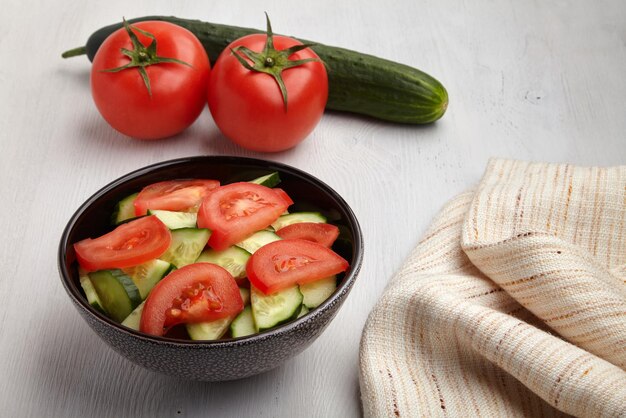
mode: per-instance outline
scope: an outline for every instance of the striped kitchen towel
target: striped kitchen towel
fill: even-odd
[[[477,190],[463,194],[447,204],[393,280],[370,315],[362,336],[360,355],[360,382],[364,413],[366,417],[479,416],[489,417],[538,416],[626,417],[626,166],[606,168],[491,160]]]

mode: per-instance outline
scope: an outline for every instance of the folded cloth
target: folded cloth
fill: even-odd
[[[447,205],[389,285],[370,315],[363,332],[360,353],[360,383],[364,415],[368,417],[471,416],[503,417],[516,416],[543,416],[626,417],[626,167],[590,168],[492,159],[477,190],[462,194]]]

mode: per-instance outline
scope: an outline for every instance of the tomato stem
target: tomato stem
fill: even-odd
[[[309,62],[323,62],[317,58],[310,58],[298,60],[290,60],[289,57],[295,53],[314,45],[312,44],[299,44],[283,50],[278,50],[274,47],[273,38],[273,33],[270,20],[266,12],[267,36],[263,51],[259,52],[253,51],[244,46],[238,46],[231,49],[231,52],[242,65],[247,69],[251,71],[266,73],[274,78],[282,95],[285,109],[286,112],[288,102],[287,91],[282,76],[282,71],[305,64]]]
[[[114,68],[101,70],[103,72],[118,72],[132,68],[138,68],[139,73],[142,78],[150,96],[152,96],[150,80],[145,67],[152,65],[164,63],[174,63],[193,67],[189,64],[176,58],[162,57],[157,55],[157,41],[154,35],[131,25],[123,17],[123,25],[131,40],[133,46],[132,50],[121,48],[120,52],[129,58],[130,62],[122,66]],[[151,43],[147,46],[142,43],[134,32],[135,30],[151,39]],[[75,50],[70,50],[63,55],[70,53]]]

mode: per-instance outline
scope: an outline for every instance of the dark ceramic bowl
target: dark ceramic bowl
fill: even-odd
[[[61,279],[66,291],[81,315],[93,330],[116,351],[132,361],[151,370],[188,379],[211,381],[229,380],[247,377],[272,369],[304,350],[320,335],[337,313],[354,283],[362,263],[363,251],[362,235],[357,219],[348,205],[333,189],[311,175],[289,166],[269,161],[235,157],[214,157],[209,156],[178,159],[155,164],[130,173],[105,186],[86,201],[71,218],[62,235],[59,250],[59,267]],[[191,341],[151,336],[123,327],[90,307],[80,287],[74,250],[72,244],[85,238],[100,236],[110,230],[109,218],[116,202],[149,184],[160,181],[183,178],[212,178],[220,180],[222,184],[253,179],[277,170],[282,180],[280,185],[292,198],[295,203],[289,211],[316,210],[327,216],[329,221],[340,228],[340,236],[333,248],[350,262],[351,268],[342,279],[333,295],[318,307],[299,319],[265,332],[241,338],[212,341]]]

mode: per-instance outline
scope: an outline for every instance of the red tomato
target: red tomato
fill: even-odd
[[[195,263],[183,267],[169,274],[154,287],[145,302],[140,323],[140,330],[151,335],[162,336],[169,328],[182,323],[194,323],[215,320],[236,315],[243,310],[243,301],[236,283],[231,274],[221,267],[210,263]]]
[[[282,76],[286,88],[288,101],[286,110],[281,92],[275,80],[271,75],[246,69],[231,52],[232,47],[244,46],[256,52],[263,51],[266,40],[266,34],[252,34],[234,41],[220,54],[210,75],[208,94],[208,102],[211,113],[215,122],[224,135],[242,147],[260,152],[274,152],[288,149],[296,145],[309,135],[321,118],[328,98],[328,84],[326,71],[323,62],[309,62],[302,65],[284,70]],[[296,39],[281,36],[274,36],[274,45],[279,51],[300,44]],[[297,60],[318,57],[311,49],[307,48],[291,55],[289,60]]]
[[[330,248],[339,235],[339,228],[333,225],[324,223],[303,222],[289,225],[280,229],[275,233],[284,239],[302,239],[315,242],[326,247]]]
[[[133,45],[126,29],[122,28],[109,36],[100,47],[94,58],[91,76],[91,86],[93,98],[100,113],[113,128],[126,135],[139,139],[158,139],[174,135],[181,132],[194,122],[201,112],[206,102],[206,92],[210,70],[210,64],[206,53],[201,43],[191,32],[179,26],[166,22],[147,21],[133,24],[132,27],[151,33],[157,40],[157,56],[177,59],[188,63],[191,67],[177,63],[160,63],[144,67],[150,82],[151,96],[137,66],[116,72],[104,72],[103,70],[116,68],[129,64],[130,58],[120,52],[122,47],[133,51]],[[140,42],[147,47],[151,41],[149,37],[134,30]]]
[[[246,182],[240,182],[219,187],[203,199],[199,210],[197,223],[199,228],[209,228],[212,232],[208,243],[214,250],[223,250],[236,243],[241,241],[257,231],[266,228],[280,216],[293,202],[285,192],[281,190],[278,192],[268,187]]]
[[[170,245],[171,237],[169,229],[155,216],[144,217],[121,225],[112,231],[96,239],[86,239],[74,244],[77,259],[80,265],[88,271],[115,268],[125,268],[137,265],[158,257],[164,253]]]
[[[148,209],[157,210],[184,211],[199,206],[203,198],[212,190],[219,187],[219,181],[213,180],[176,180],[159,182],[147,186],[141,190],[134,202],[136,216],[146,215]]]
[[[294,285],[312,282],[347,270],[349,266],[348,262],[330,249],[314,242],[297,239],[288,239],[272,242],[262,247],[253,254],[248,261],[246,270],[250,283],[264,293],[271,294]]]

